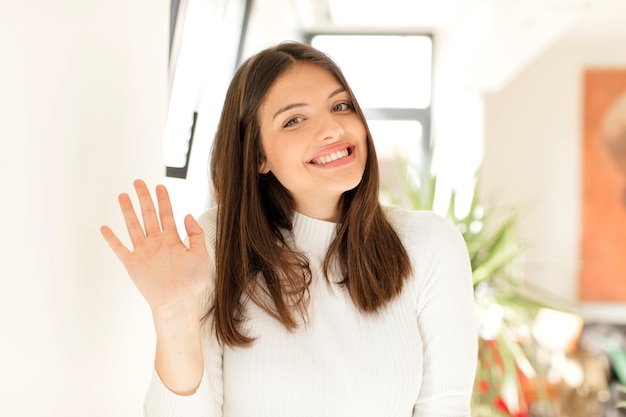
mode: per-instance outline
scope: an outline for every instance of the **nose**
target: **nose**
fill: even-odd
[[[337,118],[337,116],[331,113],[323,115],[320,119],[319,131],[317,136],[319,141],[328,141],[337,140],[342,137],[344,133],[344,129],[342,123]]]

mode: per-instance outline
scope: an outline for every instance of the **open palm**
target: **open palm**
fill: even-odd
[[[161,185],[157,186],[156,191],[158,206],[158,214],[145,182],[138,180],[134,183],[140,206],[143,223],[143,227],[139,220],[128,195],[123,193],[118,198],[133,248],[131,252],[108,226],[102,226],[101,232],[106,241],[125,267],[136,286],[150,305],[153,315],[162,314],[189,306],[197,306],[206,287],[209,261],[203,230],[191,215],[185,217],[185,227],[189,240],[189,248],[182,242],[177,231],[170,201],[166,188]]]

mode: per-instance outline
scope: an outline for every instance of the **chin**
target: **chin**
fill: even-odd
[[[346,181],[342,183],[338,188],[337,186],[337,191],[339,191],[342,193],[351,191],[357,188],[360,184],[362,180],[362,176],[358,178],[351,181]]]

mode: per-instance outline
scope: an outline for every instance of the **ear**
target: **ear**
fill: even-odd
[[[267,174],[270,170],[266,160],[264,159],[260,163],[259,162],[258,173],[263,174]]]
[[[270,168],[266,158],[265,153],[263,149],[261,140],[260,135],[257,142],[258,149],[257,147],[258,174],[267,174],[270,170]]]

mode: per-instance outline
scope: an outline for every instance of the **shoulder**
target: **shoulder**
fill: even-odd
[[[462,236],[458,228],[447,218],[429,210],[411,210],[384,206],[383,209],[387,219],[398,235],[408,251],[413,247],[417,246],[422,248],[436,246],[441,243],[461,243],[465,246]]]
[[[458,227],[449,219],[430,211],[415,211],[400,209],[386,209],[387,218],[398,235],[410,257],[413,271],[410,285],[416,300],[417,311],[421,311],[433,299],[439,300],[434,304],[442,306],[446,304],[441,299],[458,299],[468,303],[473,299],[471,263],[469,257],[467,245]]]
[[[212,207],[207,210],[197,217],[197,221],[200,226],[203,230],[205,237],[205,241],[208,248],[210,252],[213,252],[215,246],[217,231],[217,207]]]
[[[208,291],[203,302],[208,309],[215,286],[215,265],[216,267],[215,258],[217,221],[217,207],[212,207],[204,212],[195,219],[203,230],[205,237],[206,248],[209,253],[210,262],[208,278]]]
[[[384,209],[388,220],[396,232],[409,256],[412,264],[414,285],[421,287],[434,279],[443,285],[451,280],[466,285],[462,282],[471,282],[471,269],[467,245],[459,229],[451,220],[432,211],[419,211],[385,207]]]
[[[215,235],[215,233],[217,222],[217,206],[210,208],[201,214],[197,219],[197,221],[207,235],[211,234]]]

